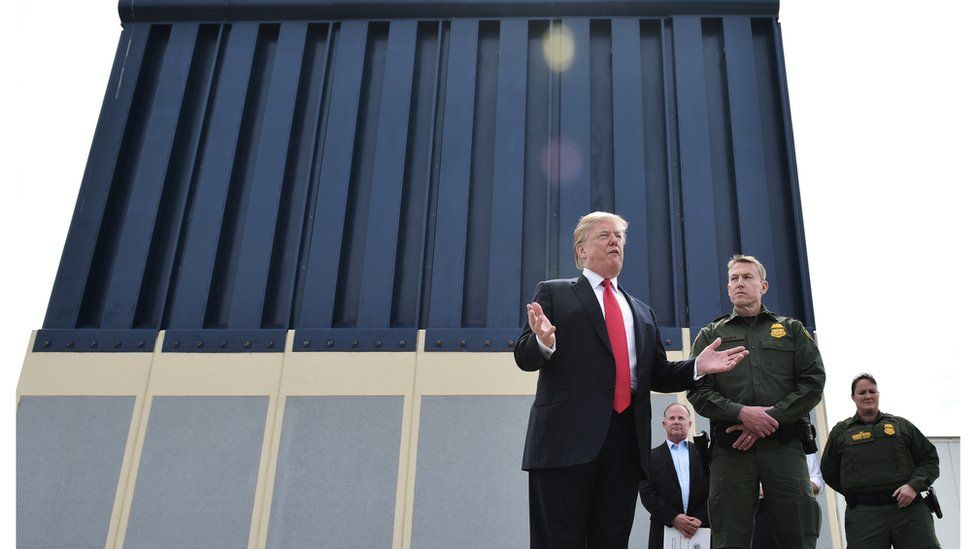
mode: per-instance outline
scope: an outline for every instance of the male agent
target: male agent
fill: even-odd
[[[687,407],[680,403],[674,403],[666,408],[662,424],[666,433],[667,440],[652,450],[650,456],[650,472],[649,479],[640,483],[639,494],[644,507],[650,512],[651,520],[648,545],[650,549],[663,549],[664,527],[676,528],[684,536],[690,538],[701,528],[709,525],[707,505],[708,495],[708,480],[705,476],[701,453],[695,444],[687,439],[691,423],[691,414]]]
[[[515,347],[515,361],[522,370],[539,372],[535,401],[529,417],[522,467],[529,472],[530,532],[532,548],[627,548],[635,508],[639,480],[649,474],[650,421],[649,391],[674,392],[690,388],[696,375],[703,375],[729,371],[748,354],[742,346],[718,352],[719,340],[702,350],[696,361],[668,362],[652,309],[625,293],[616,280],[623,264],[627,222],[613,213],[594,212],[581,217],[573,236],[576,265],[584,272],[576,279],[542,281],[537,287],[534,301],[528,305],[527,324]]]
[[[825,381],[825,373],[820,354],[812,337],[799,321],[770,312],[760,302],[769,287],[764,266],[753,256],[735,254],[728,263],[728,293],[734,312],[716,319],[700,331],[691,350],[694,356],[721,339],[723,346],[744,345],[751,354],[735,370],[706,376],[687,397],[698,413],[711,419],[713,441],[709,508],[714,548],[749,548],[751,543],[760,481],[762,485],[775,541],[781,549],[814,549],[819,535],[820,511],[811,487],[804,450],[797,436],[797,421],[820,401]]]

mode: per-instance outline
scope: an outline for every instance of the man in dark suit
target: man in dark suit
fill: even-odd
[[[632,524],[639,480],[648,476],[650,436],[649,391],[674,392],[689,389],[697,376],[731,370],[748,352],[742,347],[717,352],[718,341],[694,360],[668,362],[651,308],[627,295],[616,282],[622,266],[627,222],[616,214],[594,212],[582,217],[574,232],[574,254],[582,275],[575,279],[543,281],[538,285],[533,302],[528,305],[527,324],[515,347],[515,361],[522,370],[539,372],[536,398],[529,418],[522,467],[529,472],[530,530],[532,548],[626,548]]]
[[[641,482],[639,491],[642,503],[651,515],[651,525],[648,544],[650,549],[662,549],[664,527],[673,527],[690,539],[701,527],[708,527],[708,480],[705,476],[701,455],[694,443],[686,439],[691,423],[691,415],[687,407],[680,403],[674,403],[665,410],[663,423],[667,440],[651,451],[649,479]]]

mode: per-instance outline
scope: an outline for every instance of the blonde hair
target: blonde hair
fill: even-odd
[[[736,254],[732,256],[727,265],[728,272],[730,273],[733,266],[737,263],[750,263],[756,265],[761,282],[766,280],[766,270],[762,263],[758,259],[750,255]]]
[[[620,227],[623,233],[622,245],[626,243],[626,230],[628,226],[628,222],[619,215],[607,212],[599,211],[595,211],[581,217],[573,233],[573,251],[577,268],[582,269],[584,266],[577,251],[578,245],[586,241],[589,231],[598,223],[605,221],[612,221]]]

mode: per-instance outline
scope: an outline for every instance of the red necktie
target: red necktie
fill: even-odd
[[[619,414],[631,405],[631,390],[629,357],[627,340],[622,313],[613,291],[610,279],[606,279],[601,283],[604,287],[604,294],[603,299],[606,325],[616,365],[616,370],[613,408]]]

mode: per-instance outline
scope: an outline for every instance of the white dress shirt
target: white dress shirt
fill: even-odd
[[[687,514],[690,494],[690,454],[687,440],[676,443],[668,439],[667,442],[675,469],[680,487],[683,507],[683,512]]]
[[[622,314],[627,341],[631,390],[635,390],[637,385],[636,360],[636,343],[634,329],[634,320],[633,313],[627,300],[617,286],[617,277],[611,279],[612,292],[617,301]],[[605,317],[603,277],[584,267],[582,273],[590,284]],[[556,351],[556,343],[550,348],[544,345],[541,341],[537,339],[540,350],[547,359]]]

